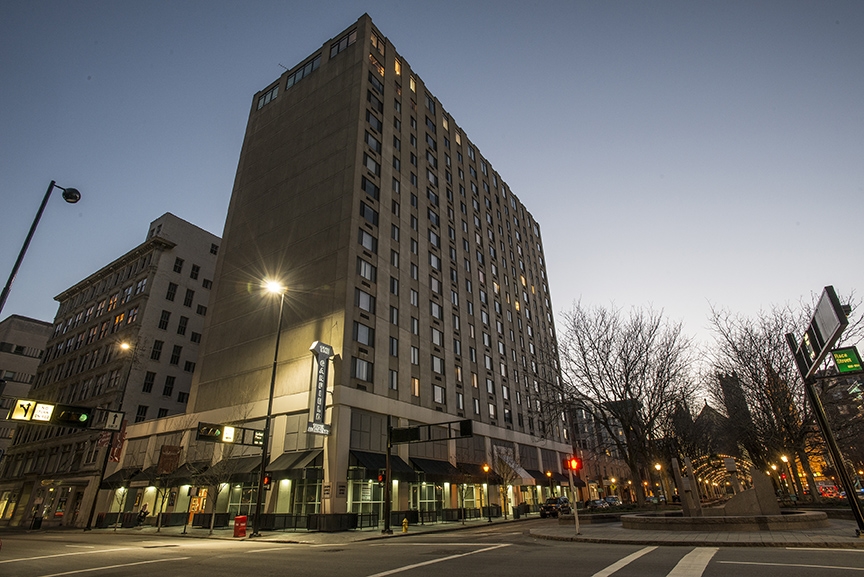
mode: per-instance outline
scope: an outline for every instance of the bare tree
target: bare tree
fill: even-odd
[[[661,313],[650,309],[632,309],[626,314],[619,309],[599,306],[587,307],[578,302],[565,315],[561,333],[560,354],[564,379],[560,394],[564,401],[587,411],[626,463],[633,479],[642,479],[641,471],[650,461],[658,440],[664,437],[671,428],[671,419],[678,402],[691,398],[694,388],[690,373],[692,366],[691,340],[683,335],[681,324],[669,322]],[[638,503],[644,503],[643,485],[635,483]]]
[[[808,304],[774,306],[751,317],[712,307],[710,323],[716,336],[713,348],[712,362],[719,373],[713,389],[714,398],[726,407],[729,418],[740,433],[739,442],[757,469],[764,471],[782,455],[789,453],[798,461],[805,475],[810,494],[815,500],[819,497],[809,457],[825,455],[822,437],[816,433],[812,408],[806,400],[804,385],[785,339],[786,333],[799,334],[806,328],[815,305],[815,300]],[[850,324],[844,336],[847,341],[861,339],[862,323],[860,318]],[[798,475],[793,475],[798,493],[802,493]],[[845,301],[852,310],[852,297],[847,297]]]

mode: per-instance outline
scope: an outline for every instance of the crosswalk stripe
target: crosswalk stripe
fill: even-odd
[[[701,577],[705,569],[719,548],[696,548],[684,556],[666,577]]]
[[[658,547],[655,546],[650,546],[642,549],[623,558],[602,570],[594,574],[592,577],[607,577],[642,556],[652,551]]]

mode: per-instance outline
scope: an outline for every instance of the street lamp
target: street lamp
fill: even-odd
[[[84,532],[92,530],[92,523],[96,508],[98,495],[105,477],[108,463],[115,443],[115,432],[112,432],[109,437],[99,477]],[[119,412],[122,410],[123,400],[135,359],[133,350],[132,356],[129,360],[127,369],[119,395],[119,402],[117,410]],[[124,341],[118,345],[121,350],[128,351],[133,348],[129,343]],[[118,511],[118,519],[122,511]],[[125,495],[123,504],[125,504]],[[121,504],[121,510],[124,505]],[[121,428],[123,427],[121,422]]]
[[[272,294],[280,294],[280,302],[277,329],[273,362],[269,389],[268,402],[263,435],[261,460],[253,530],[251,537],[260,537],[261,516],[266,470],[269,459],[269,443],[272,407],[275,389],[276,374],[283,315],[285,291],[285,287],[277,281],[265,279],[263,287]]]
[[[491,467],[485,462],[482,466],[483,471],[486,475],[486,500],[488,519],[489,524],[492,522],[491,513],[491,506],[489,484],[489,472]]]
[[[30,243],[52,192],[54,188],[60,188],[63,192],[63,197],[66,202],[72,204],[76,203],[80,200],[81,196],[80,192],[74,188],[64,188],[59,186],[52,180],[45,194],[22,247],[19,253],[7,282],[0,295],[0,312],[1,314],[10,292],[11,288]]]

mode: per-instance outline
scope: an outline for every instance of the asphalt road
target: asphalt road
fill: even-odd
[[[336,576],[341,577],[441,577],[564,576],[607,577],[729,577],[810,577],[864,575],[864,550],[759,548],[651,547],[636,545],[606,545],[538,540],[527,535],[530,522],[394,539],[352,542],[339,545],[288,544],[262,541],[194,539],[148,535],[64,532],[60,533],[1,533],[0,577],[56,577],[68,575],[137,577],[158,575],[192,577],[236,576],[251,577],[283,576],[302,577]]]

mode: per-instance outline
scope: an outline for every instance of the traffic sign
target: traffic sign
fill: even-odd
[[[831,353],[834,359],[837,370],[840,375],[852,374],[864,372],[862,370],[860,357],[855,346],[832,350]]]

